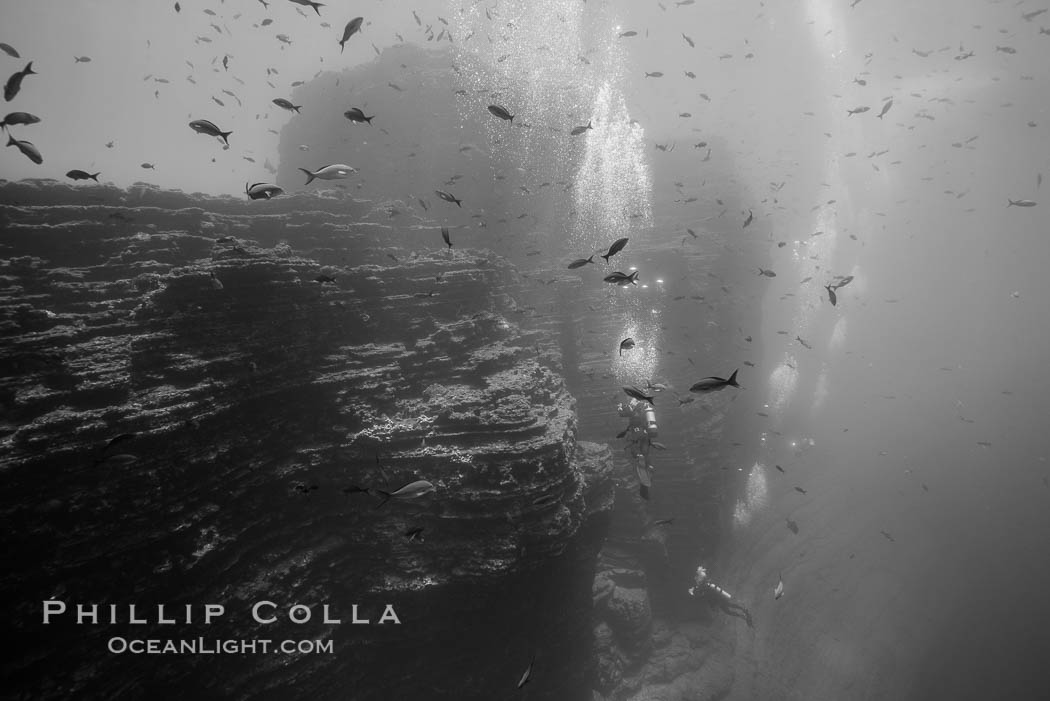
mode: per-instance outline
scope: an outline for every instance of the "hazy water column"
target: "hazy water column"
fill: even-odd
[[[804,436],[789,433],[819,423],[819,411],[830,388],[828,370],[835,351],[845,342],[845,310],[833,308],[813,292],[835,273],[854,274],[854,266],[836,258],[839,236],[858,222],[857,204],[870,205],[875,193],[857,191],[861,175],[843,153],[861,149],[864,139],[860,120],[847,118],[842,102],[831,97],[838,92],[851,99],[851,77],[863,69],[845,22],[849,4],[830,0],[806,0],[800,21],[783,29],[801,39],[808,34],[814,64],[800,72],[799,92],[810,96],[820,131],[830,134],[821,147],[798,157],[808,161],[813,177],[797,195],[797,216],[781,215],[789,230],[790,264],[778,255],[780,277],[797,280],[812,276],[815,285],[799,287],[791,303],[779,298],[782,288],[767,296],[763,338],[776,345],[766,353],[773,366],[762,388],[773,428],[787,431],[783,437],[770,433],[761,435],[757,453],[763,457],[751,468],[747,488],[735,510],[735,534],[728,577],[756,614],[756,631],[740,631],[737,639],[740,664],[733,698],[837,699],[890,698],[902,685],[886,636],[893,630],[880,622],[880,607],[893,596],[896,583],[870,574],[862,581],[834,569],[849,554],[838,551],[854,534],[871,509],[825,487],[819,500],[792,493],[793,484],[820,484],[834,468],[812,455],[802,456]],[[775,602],[771,591],[782,573],[788,591],[784,599]],[[797,538],[784,527],[784,517],[798,519],[804,531]],[[791,474],[789,482],[768,463],[786,461]],[[794,336],[806,338],[814,350],[803,349]],[[789,329],[789,337],[774,336],[774,329]]]

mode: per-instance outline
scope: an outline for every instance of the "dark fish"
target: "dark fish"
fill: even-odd
[[[654,405],[654,397],[645,395],[641,390],[632,386],[625,386],[621,389],[629,396],[640,401],[646,401]]]
[[[363,17],[356,17],[349,21],[344,30],[344,33],[341,40],[338,42],[341,48],[341,54],[345,47],[345,43],[356,33],[360,31],[363,21]]]
[[[590,120],[586,126],[576,126],[570,131],[570,135],[577,136],[584,133],[585,131],[594,129],[591,123]]]
[[[445,243],[451,251],[452,245],[450,238],[449,231],[447,227],[441,227],[441,233],[442,237]]]
[[[277,98],[272,100],[272,103],[286,110],[291,111],[295,111],[297,114],[300,113],[301,106],[296,106],[289,101],[283,98]]]
[[[154,164],[144,162],[144,163],[141,164],[141,168],[146,169],[150,169],[155,170],[155,168]]]
[[[807,349],[812,350],[812,346],[799,336],[796,336],[796,340]]]
[[[884,530],[880,530],[880,532],[885,538],[891,542],[895,542],[895,540],[892,536],[891,534]]]
[[[409,541],[414,541],[423,542],[422,532],[424,531],[423,527],[417,527],[409,530],[404,533],[404,537]]]
[[[323,274],[320,274],[313,280],[321,284],[332,283],[336,283],[336,277]]]
[[[38,75],[32,69],[32,61],[30,61],[24,69],[11,75],[5,85],[4,90],[4,97],[6,101],[10,101],[17,95],[20,90],[23,79],[28,75]]]
[[[617,284],[621,286],[625,286],[628,284],[636,284],[638,274],[637,270],[630,275],[626,275],[622,272],[616,271],[606,276],[603,280],[608,283]]]
[[[623,350],[629,350],[634,348],[636,344],[633,338],[629,337],[623,340],[619,345],[619,355],[622,357]]]
[[[839,276],[833,284],[833,288],[838,289],[844,287],[854,280],[854,276],[844,276],[846,277]]]
[[[848,116],[852,116],[854,114],[860,114],[869,111],[870,108],[867,106],[861,106],[850,110],[848,110]]]
[[[79,57],[74,57],[75,61],[75,63],[82,63],[80,62],[86,63],[91,62],[91,58],[87,56],[83,56]]]
[[[1030,200],[1025,199],[1015,200],[1008,199],[1008,206],[1029,207],[1033,207],[1037,206],[1037,202]]]
[[[499,118],[508,121],[513,121],[514,115],[511,115],[504,107],[497,105],[488,105],[488,111]]]
[[[269,199],[284,193],[283,189],[273,184],[257,183],[250,186],[246,184],[245,192],[250,200],[263,199]]]
[[[673,523],[676,518],[672,517],[671,518],[658,520],[654,522],[654,526],[662,526],[674,524]]]
[[[582,258],[575,260],[568,265],[568,269],[576,269],[581,267],[589,263],[593,263],[593,255],[588,258],[584,259]]]
[[[834,289],[830,284],[825,287],[829,295],[829,300],[832,305],[835,306],[837,305],[837,296]]]
[[[320,14],[319,7],[324,6],[322,3],[314,2],[310,0],[289,0],[292,2],[299,5],[312,7],[319,17]]]
[[[20,58],[19,53],[11,46],[5,43],[0,42],[0,50],[12,57],[16,58]]]
[[[232,133],[232,131],[224,132],[213,123],[207,120],[195,120],[189,123],[190,128],[199,133],[223,139],[224,143],[228,146],[228,138]]]
[[[753,214],[752,210],[749,209],[749,214],[744,223],[742,228],[747,228],[753,221]]]
[[[357,485],[351,485],[341,490],[343,494],[352,495],[350,494],[361,493],[367,494],[371,491],[367,488],[363,488]]]
[[[435,190],[435,194],[441,199],[447,202],[457,204],[457,206],[461,207],[461,200],[458,199],[451,194],[440,190]]]
[[[793,533],[797,535],[799,532],[799,528],[797,523],[792,520],[788,518],[786,521],[787,528]]]
[[[713,376],[704,378],[691,386],[689,392],[704,393],[723,390],[726,386],[741,387],[737,382],[738,370],[735,370],[729,378],[725,379]]]
[[[622,238],[617,240],[611,245],[606,254],[602,254],[601,257],[608,263],[609,259],[625,247],[629,239],[627,238]]]
[[[759,269],[760,275],[770,278],[776,278],[776,273],[771,270],[762,269],[761,266]]]
[[[632,37],[637,35],[637,31],[629,30],[619,34],[619,37],[623,38],[624,37]]]
[[[181,10],[181,8],[179,2],[175,2],[174,7],[175,10],[178,14]]]
[[[779,465],[775,465],[775,467],[779,472],[784,473],[785,473],[785,470]]]
[[[683,33],[682,34],[682,35],[685,40],[691,48],[695,47],[695,45],[692,39],[688,36]]]
[[[271,24],[272,24],[273,20],[269,18],[267,18],[263,20],[262,19],[261,26],[267,26]]]
[[[6,115],[2,122],[0,120],[0,128],[5,128],[16,125],[29,125],[41,122],[39,117],[26,112],[13,112]]]
[[[1047,12],[1048,10],[1044,8],[1026,13],[1022,14],[1022,17],[1024,20],[1029,22],[1036,17],[1042,14]],[[15,55],[17,58],[17,54],[12,54]]]
[[[807,491],[800,487],[795,486],[794,490],[802,494],[807,494]]]
[[[43,159],[39,151],[32,143],[27,141],[15,140],[13,136],[9,135],[8,147],[15,146],[28,158],[36,164],[41,164]]]
[[[882,108],[880,112],[877,116],[881,120],[885,114],[889,111],[893,104],[893,100],[891,99],[885,103]]]
[[[623,431],[619,432],[616,436],[616,438],[620,439],[625,437],[628,431],[628,429],[624,429]]]
[[[407,484],[392,492],[386,492],[382,490],[375,490],[382,496],[382,500],[376,508],[383,506],[386,502],[393,498],[406,499],[411,499],[420,497],[435,491],[435,486],[427,480],[418,480]]]
[[[370,124],[375,115],[370,117],[366,117],[360,108],[352,108],[344,112],[344,116],[351,121],[357,123],[366,122]]]
[[[98,183],[98,176],[100,172],[94,174],[90,174],[81,170],[74,169],[66,173],[66,176],[74,180],[82,180],[91,179]]]

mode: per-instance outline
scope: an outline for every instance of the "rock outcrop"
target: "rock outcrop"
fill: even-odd
[[[0,425],[3,546],[9,564],[0,577],[5,619],[21,650],[1,663],[9,693],[40,699],[196,696],[234,698],[487,698],[513,688],[534,653],[540,669],[529,686],[531,699],[585,698],[590,685],[591,579],[613,497],[608,448],[576,440],[575,402],[565,388],[556,344],[528,325],[520,301],[525,293],[512,266],[485,249],[444,251],[384,222],[372,205],[336,193],[251,202],[138,188],[128,190],[25,182],[0,185],[0,335]],[[197,639],[330,641],[332,653],[140,656],[107,652],[111,638]],[[141,610],[196,608],[192,623],[130,625],[125,607],[134,602]],[[71,612],[77,603],[120,606],[117,624],[75,625]],[[377,490],[392,491],[413,480],[429,480],[436,492],[418,499],[381,502]],[[71,613],[43,626],[42,601],[65,601]],[[259,624],[249,610],[256,601],[274,601],[275,623]],[[225,605],[226,615],[206,626],[199,617],[204,603]],[[287,615],[294,603],[311,607],[311,620],[297,625]],[[342,624],[324,623],[323,606]],[[401,622],[378,622],[391,609]]]

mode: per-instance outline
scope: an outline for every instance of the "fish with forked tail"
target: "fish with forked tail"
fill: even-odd
[[[38,165],[42,163],[42,156],[37,148],[31,142],[22,140],[16,140],[13,136],[9,134],[9,140],[6,146],[16,146],[25,156]]]
[[[222,139],[227,146],[229,145],[228,139],[232,131],[223,132],[218,126],[208,120],[194,120],[189,123],[190,128],[199,133]]]
[[[82,170],[74,169],[67,172],[66,176],[76,181],[90,179],[98,182],[99,171],[93,174],[88,173]]]
[[[331,180],[345,179],[357,170],[345,164],[331,164],[323,167],[314,172],[301,168],[298,169],[306,174],[308,179],[305,184],[310,184],[314,179]]]
[[[286,99],[282,98],[277,98],[272,100],[272,103],[286,110],[296,112],[297,114],[300,113],[301,106],[296,106]]]
[[[23,70],[15,73],[10,76],[4,87],[4,97],[6,101],[11,101],[19,93],[23,79],[28,75],[38,75],[32,68],[32,61],[30,61]]]
[[[343,113],[345,117],[352,122],[357,123],[366,123],[370,124],[375,115],[370,117],[364,115],[363,111],[359,108],[352,108]]]
[[[729,378],[725,379],[713,376],[702,379],[691,386],[689,391],[696,393],[704,393],[723,390],[726,386],[740,387],[737,381],[738,370],[735,370]]]
[[[8,126],[21,125],[29,125],[41,122],[40,118],[35,115],[25,112],[13,112],[6,115],[0,123],[0,128],[6,129]]]
[[[622,287],[630,284],[637,285],[638,272],[634,271],[629,276],[619,271],[614,271],[614,272],[604,277],[603,280],[608,283],[616,284]]]
[[[341,48],[341,54],[345,47],[345,43],[356,33],[360,31],[363,21],[363,17],[356,17],[349,21],[344,30],[344,33],[341,40],[338,42]]]
[[[461,200],[457,198],[451,194],[447,192],[439,190],[434,190],[435,194],[441,199],[447,202],[457,204],[457,206],[461,207]]]
[[[600,255],[607,263],[609,259],[625,247],[629,240],[628,238],[622,238],[615,241],[609,248],[607,253]]]
[[[320,16],[319,8],[325,5],[324,4],[310,0],[290,0],[290,2],[304,6],[312,7],[314,9],[318,16]]]
[[[418,480],[407,484],[392,492],[388,492],[381,490],[375,490],[378,494],[382,496],[382,501],[374,508],[379,508],[386,504],[390,499],[412,499],[421,497],[434,492],[436,488],[431,482],[424,480]]]

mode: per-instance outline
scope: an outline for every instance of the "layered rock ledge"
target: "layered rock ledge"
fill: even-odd
[[[493,689],[512,689],[534,653],[545,671],[530,684],[532,699],[580,699],[588,693],[591,581],[613,496],[608,448],[576,441],[575,401],[565,389],[555,346],[522,323],[517,275],[509,264],[486,250],[443,251],[419,233],[374,223],[370,204],[339,196],[300,196],[258,203],[166,192],[144,186],[126,191],[36,182],[0,184],[0,410],[2,545],[10,563],[0,577],[5,616],[22,649],[0,663],[13,693],[39,699],[197,696],[233,698],[487,698]],[[111,638],[330,640],[331,654],[131,656],[106,651]],[[213,624],[193,623],[74,625],[69,615],[45,627],[40,620],[43,600],[143,608],[224,605],[227,613]],[[382,507],[377,494],[425,478],[436,492],[416,500],[393,499]],[[274,601],[277,621],[259,625],[249,613],[253,602]],[[311,621],[295,625],[286,614],[293,603],[312,607]],[[401,622],[377,624],[389,604]],[[351,624],[353,604],[370,625]],[[342,625],[322,622],[324,604]],[[420,527],[423,541],[405,535]],[[107,450],[108,440],[132,433]]]

